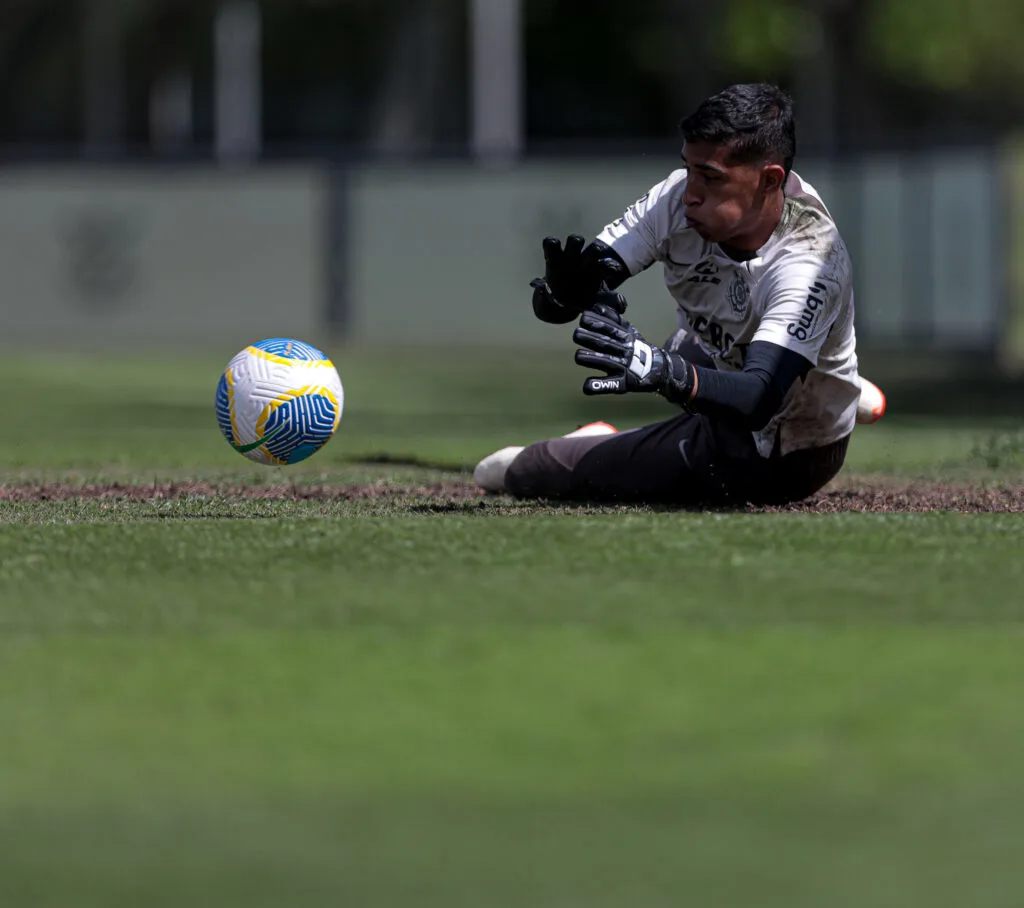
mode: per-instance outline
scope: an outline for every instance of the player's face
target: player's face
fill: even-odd
[[[703,239],[716,243],[732,244],[744,249],[744,239],[749,235],[757,235],[765,217],[765,201],[769,193],[780,186],[783,167],[761,163],[741,164],[731,162],[728,146],[686,142],[683,148],[683,158],[688,170],[686,189],[683,197],[687,222]]]

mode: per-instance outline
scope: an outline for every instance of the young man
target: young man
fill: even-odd
[[[834,477],[842,466],[863,393],[856,358],[850,257],[833,221],[817,193],[792,171],[796,137],[791,100],[773,85],[735,85],[705,100],[681,125],[684,168],[669,174],[586,246],[580,236],[544,240],[545,276],[532,282],[534,314],[551,324],[580,320],[573,337],[578,365],[603,374],[585,379],[585,395],[656,393],[683,411],[667,421],[620,433],[603,423],[523,448],[504,448],[479,463],[474,476],[483,488],[524,497],[664,503],[781,503],[807,498]],[[663,264],[666,284],[677,305],[681,329],[661,348],[650,344],[624,317],[627,302],[614,288],[656,262]],[[881,416],[885,398],[866,381],[862,422]]]

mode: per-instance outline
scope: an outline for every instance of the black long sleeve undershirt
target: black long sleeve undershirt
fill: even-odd
[[[726,372],[694,364],[699,386],[690,406],[696,411],[733,420],[753,431],[763,428],[777,412],[787,392],[797,380],[803,380],[813,367],[812,363],[799,353],[768,341],[755,341],[748,346],[742,371]],[[629,277],[629,271],[621,257],[614,249],[595,239],[583,253],[593,261],[602,260],[606,262],[601,277],[609,288],[614,290]],[[608,267],[613,263],[620,267]]]
[[[750,343],[746,353],[743,369],[737,372],[726,372],[703,366],[693,365],[697,378],[697,391],[689,406],[695,411],[732,420],[753,431],[763,428],[775,414],[793,383],[804,378],[814,365],[804,357],[779,345],[763,341]],[[602,282],[613,291],[630,276],[627,267],[617,251],[598,240],[593,240],[582,252],[587,284]],[[534,294],[534,311],[541,320],[556,323],[566,323],[577,318],[579,313],[560,305],[541,294]]]
[[[803,379],[813,367],[812,363],[800,354],[772,342],[754,341],[747,350],[742,371],[728,372],[694,365],[697,378],[697,391],[689,406],[697,412],[729,419],[753,431],[763,428],[777,412],[786,394],[795,381]]]

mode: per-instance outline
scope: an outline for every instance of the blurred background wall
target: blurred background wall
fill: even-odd
[[[4,0],[0,5],[0,312],[6,343],[239,345],[270,332],[353,343],[418,342],[566,343],[566,332],[536,323],[529,310],[527,282],[542,269],[540,241],[545,234],[594,233],[678,163],[678,120],[708,94],[734,81],[775,81],[794,94],[798,115],[798,170],[822,191],[855,257],[859,333],[866,350],[958,352],[1015,372],[1024,360],[1024,154],[1018,136],[1024,117],[1024,58],[1016,43],[1024,28],[1024,3],[1010,0],[593,0]],[[673,309],[656,273],[646,274],[628,285],[634,318],[653,335],[672,327]]]

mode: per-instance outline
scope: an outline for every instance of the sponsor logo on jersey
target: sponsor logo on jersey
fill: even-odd
[[[708,259],[698,263],[693,269],[695,274],[688,278],[688,282],[695,283],[708,283],[716,285],[721,285],[721,278],[717,276],[719,269],[718,265],[713,259]]]
[[[748,307],[750,296],[750,288],[741,272],[736,271],[727,292],[728,298],[734,313],[738,316],[743,316],[746,312]]]
[[[692,316],[687,312],[687,319],[692,329],[707,343],[721,354],[726,354],[735,343],[735,337],[725,330],[721,324],[704,316]]]
[[[819,281],[815,281],[811,286],[805,305],[798,319],[787,326],[787,333],[799,340],[806,341],[819,311],[825,305],[827,289],[826,285]]]

